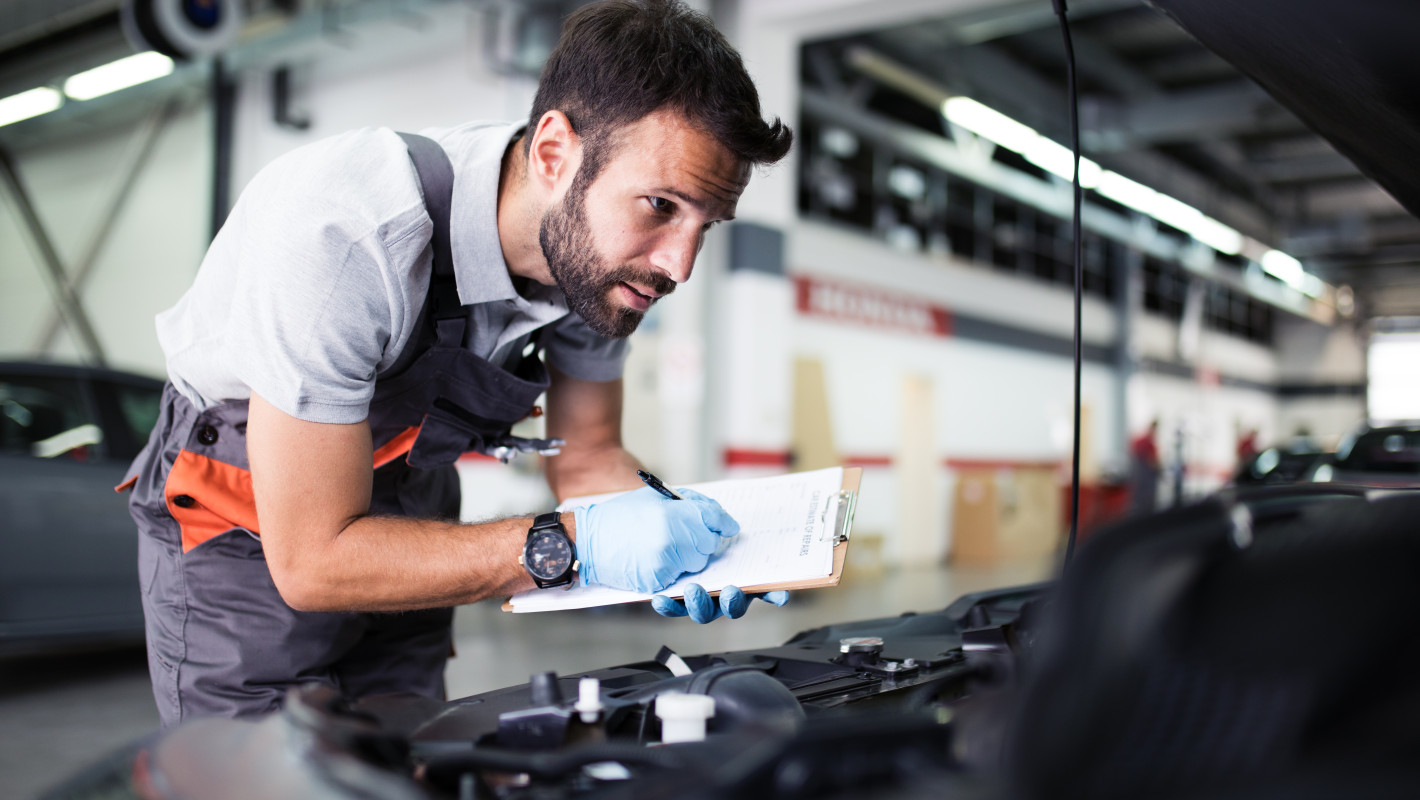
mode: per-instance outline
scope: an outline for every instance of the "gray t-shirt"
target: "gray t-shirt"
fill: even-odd
[[[392,130],[367,128],[335,136],[294,150],[263,168],[245,189],[205,257],[194,284],[175,306],[157,316],[157,330],[173,385],[199,409],[256,394],[290,415],[313,422],[354,423],[366,418],[376,378],[414,338],[432,267],[432,227],[414,169],[402,140]],[[535,329],[553,325],[543,340],[548,362],[572,377],[596,382],[620,378],[628,343],[594,334],[577,315],[569,313],[560,289],[533,284],[522,296],[514,289],[498,238],[496,212],[501,161],[509,142],[521,132],[521,124],[473,123],[428,133],[448,151],[455,175],[451,215],[451,241],[458,293],[470,319],[465,347],[501,366],[519,357]]]

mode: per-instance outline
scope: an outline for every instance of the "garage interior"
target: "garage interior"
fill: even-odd
[[[863,470],[853,535],[840,587],[797,592],[783,609],[756,603],[746,618],[700,626],[635,606],[514,616],[489,603],[459,608],[447,681],[450,699],[512,686],[545,669],[567,674],[651,658],[662,645],[686,654],[775,646],[815,626],[943,608],[965,594],[1055,577],[1072,527],[1072,452],[1078,428],[1078,538],[1157,510],[1187,507],[1243,485],[1333,481],[1365,430],[1393,427],[1397,466],[1383,486],[1420,485],[1420,180],[1405,155],[1420,136],[1415,101],[1396,92],[1406,69],[1383,30],[1415,30],[1420,12],[1375,1],[1367,13],[1307,7],[1284,26],[1281,1],[1219,15],[1205,0],[1071,0],[1083,191],[1079,423],[1073,393],[1075,257],[1066,54],[1049,0],[692,0],[743,54],[767,116],[781,116],[797,133],[790,156],[753,177],[734,221],[708,235],[692,282],[647,315],[625,367],[625,443],[653,472],[679,485],[841,466]],[[144,410],[167,375],[152,319],[180,299],[241,190],[266,163],[294,148],[365,125],[406,131],[526,117],[542,66],[576,0],[249,0],[224,4],[229,15],[175,44],[177,59],[142,49],[129,0],[9,0],[0,4],[0,388],[7,494],[0,505],[22,559],[0,569],[0,795],[32,797],[157,727],[137,606],[139,583],[123,497],[94,487],[118,485],[157,415]],[[536,459],[459,461],[464,521],[530,514],[553,505]],[[28,400],[42,390],[71,398],[73,415],[40,438],[13,432],[36,425]],[[105,87],[101,68],[127,60],[132,75]],[[1327,31],[1353,48],[1326,50]],[[1155,462],[1139,473],[1145,440]]]

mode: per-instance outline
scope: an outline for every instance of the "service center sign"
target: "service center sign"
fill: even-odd
[[[825,281],[818,278],[799,275],[794,277],[798,313],[846,322],[931,336],[949,336],[951,332],[951,314],[947,309],[906,297],[847,284]]]

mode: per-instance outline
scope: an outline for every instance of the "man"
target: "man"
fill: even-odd
[[[1145,431],[1131,439],[1129,447],[1130,457],[1130,501],[1131,513],[1138,515],[1153,513],[1156,509],[1157,503],[1158,484],[1160,476],[1160,460],[1156,439],[1159,421],[1154,418]]]
[[[288,688],[307,680],[332,684],[350,696],[405,690],[440,698],[453,606],[575,580],[652,593],[705,566],[719,539],[739,527],[714,501],[696,494],[670,501],[640,483],[619,435],[625,340],[650,306],[688,278],[707,229],[732,217],[753,166],[782,159],[792,140],[788,127],[761,119],[757,94],[737,55],[706,18],[671,0],[607,0],[574,13],[546,67],[527,125],[470,124],[435,134],[439,147],[383,129],[364,129],[310,145],[280,158],[254,178],[211,246],[192,289],[157,321],[171,379],[159,425],[130,472],[155,697],[165,725],[191,716],[260,713],[277,707]],[[560,454],[545,460],[548,483],[558,498],[642,487],[619,498],[564,514],[456,524],[459,491],[451,463],[464,450],[516,445],[508,430],[546,390],[547,436],[566,441]],[[721,611],[701,592],[686,601],[703,621]],[[438,209],[450,181],[438,168],[445,153],[452,166],[451,208]],[[743,613],[744,595],[728,592],[727,615]],[[661,613],[686,614],[685,605],[658,599]]]

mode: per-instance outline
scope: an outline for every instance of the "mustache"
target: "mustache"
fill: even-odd
[[[668,295],[674,292],[679,285],[669,277],[662,272],[646,272],[627,265],[623,265],[609,273],[605,278],[606,285],[610,286],[621,282],[632,283],[650,288],[659,295]]]

